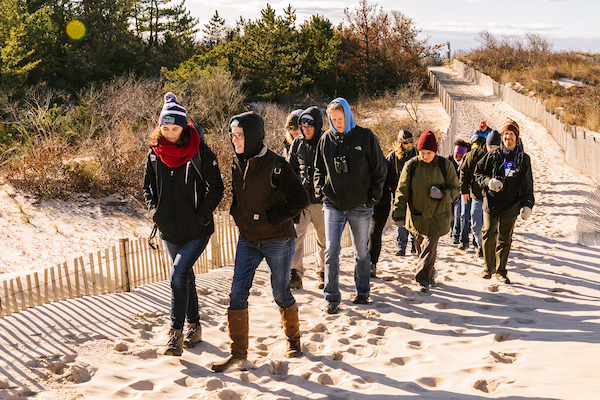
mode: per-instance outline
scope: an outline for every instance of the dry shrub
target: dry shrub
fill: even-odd
[[[544,101],[550,110],[562,114],[564,122],[580,125],[596,132],[599,128],[597,121],[600,117],[600,102],[597,93],[600,88],[600,64],[573,52],[550,52],[551,45],[538,35],[528,34],[525,39],[505,37],[497,38],[487,32],[482,32],[479,37],[481,47],[461,56],[462,60],[482,72],[503,83],[517,82],[523,85],[517,90],[523,94],[534,94]],[[551,81],[565,78],[579,81],[588,86],[567,89]]]
[[[172,81],[165,86],[166,90],[181,94],[179,101],[187,105],[187,112],[190,119],[206,128],[211,132],[225,134],[229,131],[227,125],[230,118],[244,109],[245,94],[242,89],[242,82],[234,79],[230,72],[216,67],[209,70],[181,71],[165,72]]]
[[[57,139],[48,139],[23,150],[20,156],[13,158],[8,165],[10,173],[6,175],[6,179],[16,188],[32,193],[44,200],[67,197],[73,190],[73,186],[77,179],[64,168],[63,160],[69,156],[69,147],[63,142]]]

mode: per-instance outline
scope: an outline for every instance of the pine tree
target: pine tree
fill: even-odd
[[[225,20],[219,16],[218,11],[215,11],[215,13],[211,19],[204,27],[203,31],[204,37],[203,41],[205,45],[209,50],[213,48],[217,45],[225,40],[226,35],[226,31]]]

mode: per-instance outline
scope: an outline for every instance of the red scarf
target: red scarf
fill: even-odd
[[[153,146],[154,151],[169,168],[176,168],[184,164],[193,158],[198,152],[200,145],[200,138],[194,126],[188,122],[188,127],[191,132],[191,137],[189,142],[185,146],[179,147],[175,144],[161,137],[157,146]]]

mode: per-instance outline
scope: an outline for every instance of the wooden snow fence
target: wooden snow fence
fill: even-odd
[[[567,163],[600,183],[600,141],[592,135],[586,135],[584,131],[576,126],[562,123],[562,117],[547,110],[544,104],[540,103],[537,99],[526,96],[494,80],[490,77],[457,60],[453,60],[452,67],[464,77],[494,93],[499,98],[516,110],[524,114],[543,125],[565,152],[565,159]]]
[[[447,113],[451,118],[451,122],[446,134],[442,139],[438,141],[438,154],[445,156],[453,153],[454,147],[454,142],[456,138],[458,125],[456,109],[456,104],[454,100],[432,70],[428,68],[428,73],[430,85],[435,92],[436,96],[439,98]]]
[[[119,244],[106,249],[75,258],[71,263],[67,262],[25,275],[7,279],[0,278],[0,319],[31,308],[52,302],[88,296],[132,291],[146,284],[167,280],[170,276],[171,262],[161,240],[154,240],[157,250],[151,249],[146,238],[139,238],[132,240],[125,238],[119,240]],[[201,274],[220,267],[233,264],[239,232],[231,216],[227,212],[215,215],[215,230],[207,247],[193,267],[195,274]],[[316,231],[311,226],[305,236],[304,256],[318,252]],[[342,247],[351,247],[351,239],[347,226],[342,237]]]

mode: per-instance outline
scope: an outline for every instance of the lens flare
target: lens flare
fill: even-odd
[[[82,39],[85,36],[86,32],[86,28],[84,24],[80,21],[76,20],[73,20],[68,23],[66,27],[66,32],[67,34],[71,39],[78,40]]]

